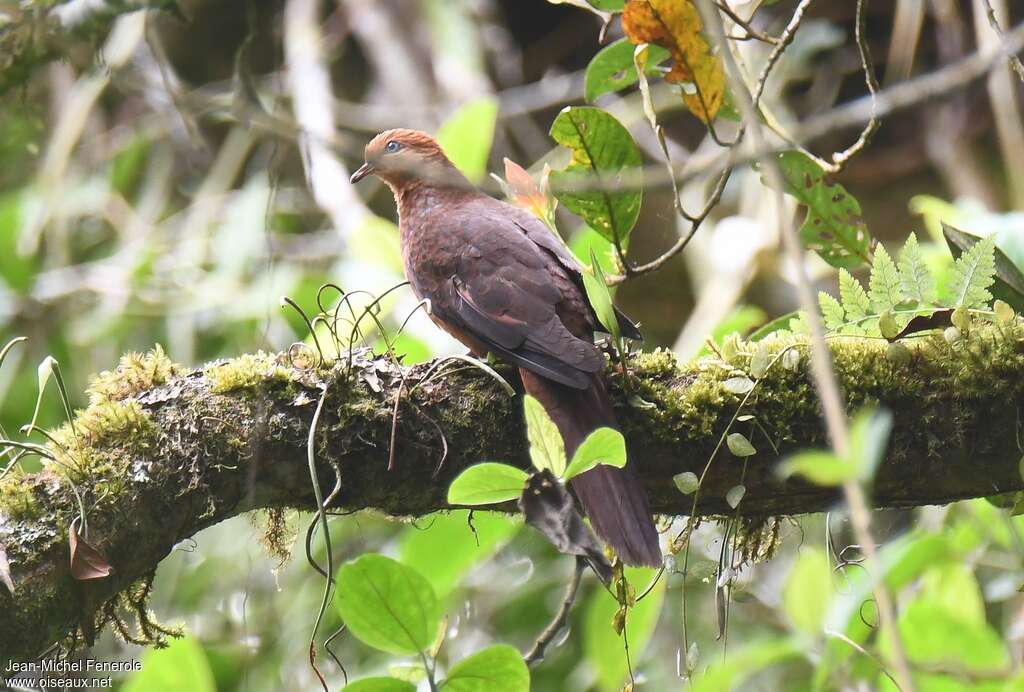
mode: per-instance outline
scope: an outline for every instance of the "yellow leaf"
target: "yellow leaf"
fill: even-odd
[[[701,34],[702,24],[698,10],[690,0],[628,0],[623,11],[623,29],[633,44],[654,43],[668,50],[672,57],[672,67],[664,78],[671,83],[689,83],[694,87],[688,90],[684,85],[683,99],[689,110],[704,122],[708,122],[716,116],[724,100],[725,78],[721,60],[713,54],[707,42]]]

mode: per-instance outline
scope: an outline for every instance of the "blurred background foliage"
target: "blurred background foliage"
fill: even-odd
[[[601,47],[602,19],[573,5],[529,0],[346,0],[309,4],[324,41],[318,45],[325,71],[286,72],[310,56],[301,45],[289,45],[289,22],[302,22],[301,2],[180,0],[176,10],[127,13],[92,41],[69,38],[58,61],[37,65],[30,78],[0,96],[0,320],[5,338],[28,336],[0,370],[0,422],[11,431],[30,420],[36,399],[36,365],[48,354],[58,359],[76,406],[91,375],[114,365],[121,354],[162,344],[174,360],[190,366],[259,349],[280,350],[307,335],[302,320],[278,307],[283,294],[314,313],[317,287],[327,281],[378,294],[402,280],[392,195],[376,181],[357,193],[346,181],[370,136],[386,127],[416,127],[436,133],[450,156],[472,180],[486,184],[508,156],[538,175],[544,162],[565,162],[546,132],[562,107],[583,102],[585,67]],[[688,582],[671,572],[642,600],[628,622],[629,655],[637,684],[655,690],[679,688],[678,671],[695,668],[697,689],[869,688],[889,684],[876,659],[856,644],[875,623],[856,549],[844,551],[845,518],[837,512],[827,533],[823,515],[783,520],[775,559],[735,569],[727,631],[720,638],[714,579],[724,534],[718,524],[704,523],[694,536]],[[160,566],[151,606],[162,623],[182,624],[188,636],[162,651],[142,651],[107,633],[88,656],[143,659],[144,671],[117,683],[136,691],[317,689],[306,651],[323,584],[301,556],[283,563],[258,546],[266,519],[259,515],[227,522],[180,544]],[[938,221],[989,235],[1020,265],[1024,258],[1024,192],[1020,121],[1021,86],[998,73],[945,100],[895,113],[837,179],[859,200],[872,235],[894,248],[916,230],[934,272],[950,265]],[[888,583],[897,591],[907,652],[926,689],[1001,689],[1014,684],[1024,656],[1024,545],[1021,520],[981,500],[876,515]],[[526,649],[557,607],[573,566],[514,518],[478,513],[457,512],[402,522],[367,514],[332,519],[334,544],[344,559],[379,550],[425,574],[446,608],[448,629],[442,666],[498,641]],[[755,170],[737,168],[719,204],[686,250],[658,272],[628,281],[618,289],[619,304],[643,325],[647,349],[665,345],[687,359],[731,332],[746,333],[795,307],[791,269],[782,256],[771,200]],[[816,1],[766,87],[764,102],[789,123],[866,93],[853,35],[853,2]],[[990,30],[980,2],[892,0],[870,3],[866,31],[884,86],[937,69],[974,51]],[[619,689],[628,679],[623,641],[612,628],[615,602],[588,576],[567,630],[532,674],[534,689]],[[656,257],[680,234],[670,188],[647,189],[629,254],[637,263]],[[674,161],[697,159],[715,147],[704,126],[662,91],[653,93]],[[342,634],[331,645],[351,677],[416,674],[414,661],[381,654]],[[634,88],[597,99],[628,127],[650,163],[663,160]],[[417,313],[396,345],[408,363],[462,350]],[[556,220],[574,251],[587,261],[592,249],[614,271],[607,241],[561,209]],[[796,4],[783,1],[757,8],[756,27],[777,36]],[[389,325],[397,326],[417,304],[408,290],[398,290],[382,306]],[[698,175],[681,188],[682,202],[693,209],[708,197],[709,180]],[[12,26],[48,3],[0,4],[0,17]],[[835,292],[835,269],[810,256],[814,281]],[[39,419],[44,427],[62,422],[61,402],[46,397]],[[814,144],[822,152],[840,150],[855,132],[838,132]],[[753,66],[764,61],[770,47],[751,40],[740,48]],[[320,664],[335,690],[343,685],[342,670],[321,653]],[[292,512],[288,529],[301,533],[310,515]],[[689,650],[683,648],[681,606],[685,586]],[[334,632],[342,623],[332,607],[320,632]],[[325,111],[315,98],[325,84],[331,97]],[[1008,27],[1022,19],[1020,6],[1004,16]],[[731,2],[746,16],[758,3]],[[652,574],[636,573],[632,581],[642,589]],[[605,42],[622,36],[614,21]]]

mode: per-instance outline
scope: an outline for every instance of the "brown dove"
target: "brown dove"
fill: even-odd
[[[430,300],[432,320],[482,358],[489,353],[518,367],[525,391],[538,399],[561,431],[569,457],[590,432],[601,426],[618,427],[603,377],[605,357],[594,343],[594,334],[601,326],[584,290],[582,267],[562,242],[536,216],[475,189],[445,155],[436,141],[424,132],[398,128],[378,134],[365,148],[365,162],[351,177],[353,184],[373,173],[392,189],[398,207],[401,251],[406,276],[418,298]],[[570,482],[597,534],[628,564],[658,566],[662,561],[658,538],[644,489],[628,465],[623,469],[600,464]],[[617,310],[621,333],[632,338],[641,338],[635,324]]]

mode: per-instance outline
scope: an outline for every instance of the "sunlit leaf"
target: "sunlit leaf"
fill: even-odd
[[[746,437],[742,433],[735,432],[729,434],[726,440],[728,448],[733,455],[741,458],[756,455],[756,450]]]
[[[845,322],[845,313],[840,303],[833,297],[829,294],[823,291],[819,291],[818,298],[824,321],[825,328],[830,331],[838,330]]]
[[[831,452],[813,450],[797,453],[787,458],[780,464],[779,471],[782,476],[800,475],[815,484],[825,486],[839,485],[856,477],[857,470],[855,465],[846,460],[841,459]]]
[[[921,304],[930,304],[936,300],[935,289],[935,283],[922,254],[915,234],[911,233],[907,239],[900,254],[899,263],[900,291],[903,297],[908,300]]]
[[[603,94],[619,91],[638,82],[638,74],[633,60],[634,46],[628,39],[622,38],[601,49],[591,60],[586,70],[584,85],[584,94],[587,101],[592,102]],[[669,53],[659,46],[652,46],[647,61],[648,68],[644,71],[650,76],[657,76],[662,73],[655,67],[669,57]]]
[[[852,322],[861,321],[871,313],[870,299],[859,281],[843,268],[839,273],[840,297],[847,321]]]
[[[975,308],[985,307],[992,298],[989,289],[995,281],[996,270],[994,236],[988,236],[973,244],[956,259],[951,273],[950,282],[954,305]]]
[[[551,126],[551,135],[555,141],[573,151],[571,161],[565,169],[551,172],[551,181],[554,191],[560,202],[608,240],[619,243],[623,249],[627,248],[629,235],[637,221],[642,201],[642,192],[638,189],[609,189],[623,183],[623,172],[638,173],[642,160],[640,152],[627,129],[610,114],[600,109],[589,107],[567,107],[560,112]]]
[[[705,123],[713,120],[723,103],[725,94],[725,74],[720,57],[714,54],[701,32],[703,26],[698,8],[689,0],[629,0],[625,6],[622,19],[624,33],[635,44],[649,43],[658,45],[668,50],[672,58],[671,70],[664,76],[667,82],[684,84],[683,97],[688,109]]]
[[[479,182],[486,176],[487,164],[493,139],[498,107],[497,101],[490,97],[484,97],[465,104],[449,117],[438,130],[436,139],[450,160],[470,181]]]
[[[395,654],[411,655],[427,650],[433,641],[439,624],[440,612],[436,596],[428,581],[415,570],[382,555],[369,553],[343,565],[338,572],[335,602],[343,620],[352,634],[368,645],[380,650]]]
[[[723,387],[729,392],[740,395],[745,394],[753,389],[754,385],[754,381],[747,377],[739,376],[726,379],[723,383]]]
[[[141,662],[141,669],[130,677],[121,689],[125,692],[179,692],[186,690],[193,692],[215,692],[216,688],[215,680],[208,660],[201,645],[192,637],[171,639],[167,648],[145,650]]]
[[[626,449],[624,437],[619,431],[608,427],[600,427],[589,434],[577,448],[570,463],[567,468],[564,475],[565,481],[591,469],[598,464],[605,464],[622,468],[626,462]]]
[[[900,276],[896,265],[882,244],[878,244],[872,261],[868,292],[872,308],[878,313],[894,309],[902,300]]]
[[[446,500],[449,505],[488,505],[517,499],[523,491],[528,476],[526,472],[510,465],[494,462],[485,462],[468,467],[450,484]]]
[[[735,485],[727,491],[725,499],[728,505],[733,509],[737,508],[745,495],[746,489],[744,485]]]
[[[699,486],[699,478],[694,472],[683,472],[673,476],[673,481],[678,490],[684,494],[688,495],[696,491]]]
[[[500,644],[482,650],[457,662],[448,672],[447,678],[440,685],[441,690],[452,692],[528,692],[530,688],[530,674],[521,654],[513,646]]]
[[[530,457],[535,468],[539,470],[550,470],[553,475],[560,477],[564,474],[566,463],[566,458],[563,439],[556,425],[542,405],[537,399],[530,395],[524,395],[524,411],[530,450]]]
[[[806,217],[799,230],[800,237],[805,247],[818,253],[825,261],[834,266],[848,269],[858,267],[870,261],[869,247],[870,237],[857,200],[849,194],[843,186],[829,182],[820,166],[800,151],[788,151],[778,155],[778,161],[784,180],[785,192],[807,207]]]

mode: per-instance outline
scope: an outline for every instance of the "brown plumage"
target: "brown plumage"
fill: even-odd
[[[618,427],[603,379],[604,357],[592,340],[599,323],[584,291],[580,264],[544,223],[529,213],[477,191],[448,160],[431,136],[413,130],[399,129],[380,133],[365,148],[365,164],[352,175],[353,183],[372,173],[389,184],[398,205],[402,257],[407,277],[418,297],[431,300],[431,319],[482,358],[489,352],[519,367],[525,390],[540,400],[560,430],[569,456],[588,434],[599,426]],[[661,565],[661,552],[644,490],[630,470],[600,465],[571,482],[595,530],[627,564]],[[619,324],[626,336],[640,338],[635,325],[619,312]]]

